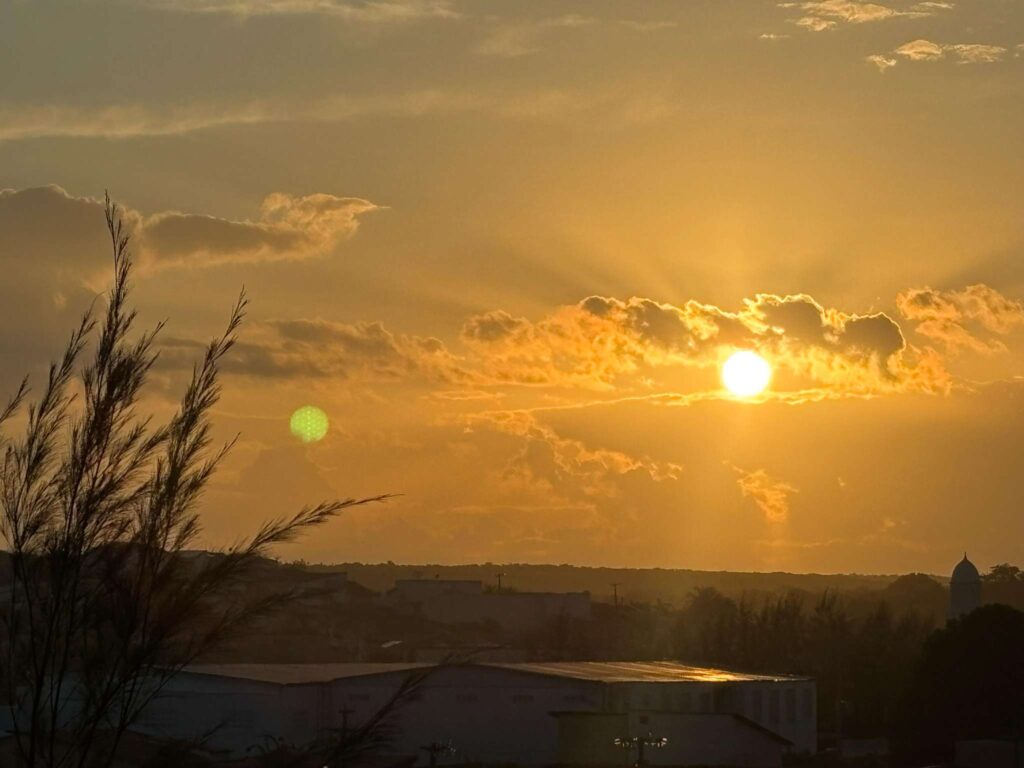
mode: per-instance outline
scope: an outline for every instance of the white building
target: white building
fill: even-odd
[[[950,582],[950,604],[948,614],[948,619],[955,619],[967,614],[981,605],[981,577],[976,567],[967,557],[965,553],[963,558],[953,570]]]
[[[591,598],[589,592],[551,593],[547,592],[487,592],[479,580],[404,579],[397,581],[387,597],[392,605],[405,606],[431,620],[443,623],[464,623],[493,622],[506,629],[522,631],[537,629],[558,618],[589,620],[591,616]]]
[[[650,754],[652,763],[671,764],[683,755],[699,756],[700,764],[777,766],[784,743],[800,753],[816,751],[815,684],[811,679],[785,676],[749,675],[663,662],[567,662],[559,663],[479,663],[450,666],[407,664],[267,664],[207,665],[191,667],[174,678],[162,695],[145,710],[136,730],[159,736],[189,739],[212,733],[208,745],[236,757],[253,747],[274,740],[302,746],[343,726],[357,727],[384,704],[408,675],[432,669],[414,699],[398,712],[396,736],[388,750],[396,755],[423,755],[420,746],[449,738],[458,750],[458,762],[506,763],[528,766],[591,761],[595,749],[600,750],[609,733],[623,736],[657,730],[676,747]]]

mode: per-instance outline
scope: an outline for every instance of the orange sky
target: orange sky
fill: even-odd
[[[980,566],[1023,560],[1024,222],[1020,214],[1024,165],[1024,6],[1012,2],[700,1],[509,2],[425,0],[43,0],[7,6],[0,32],[0,259],[9,277],[0,286],[0,383],[9,389],[25,369],[39,374],[73,320],[109,279],[99,202],[105,187],[125,205],[139,268],[135,290],[145,322],[169,318],[150,406],[161,412],[180,388],[201,343],[219,329],[242,284],[253,301],[242,343],[228,366],[217,430],[243,437],[206,499],[207,542],[223,545],[265,518],[324,497],[400,492],[387,506],[355,511],[282,554],[316,560],[517,561],[749,570],[946,572],[966,548]],[[717,369],[735,348],[757,349],[776,369],[770,392],[750,403],[723,394]],[[332,422],[325,440],[305,446],[288,433],[289,414],[306,403],[323,408]]]

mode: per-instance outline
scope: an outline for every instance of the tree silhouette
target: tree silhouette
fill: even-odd
[[[385,497],[324,502],[262,525],[252,536],[199,564],[182,555],[200,534],[201,524],[196,508],[204,488],[231,445],[212,447],[210,415],[220,395],[219,368],[233,344],[247,307],[244,293],[232,310],[225,332],[211,342],[195,368],[175,415],[163,426],[137,416],[138,402],[156,357],[154,343],[161,326],[132,338],[136,312],[128,304],[132,265],[121,217],[108,196],[105,208],[113,254],[114,278],[101,319],[88,312],[71,335],[60,359],[53,363],[39,397],[29,406],[23,435],[16,439],[0,437],[0,534],[8,550],[9,585],[0,605],[0,677],[12,705],[16,758],[24,766],[110,766],[124,733],[173,675],[251,619],[288,601],[290,594],[223,600],[225,590],[238,582],[276,545],[335,517],[341,510]],[[9,421],[28,398],[25,382],[0,414],[0,426]]]
[[[932,760],[949,759],[956,739],[979,738],[1020,738],[1024,733],[1024,613],[1007,606],[994,604],[983,606],[934,633],[925,645],[923,656],[913,676],[905,699],[899,731],[905,735],[902,751],[909,756]]]

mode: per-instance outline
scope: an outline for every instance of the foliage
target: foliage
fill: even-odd
[[[900,716],[899,732],[905,735],[900,744],[904,757],[931,760],[950,759],[954,740],[977,738],[1021,738],[1024,734],[1024,614],[1006,605],[983,605],[964,617],[954,620],[929,638],[909,685]]]
[[[287,593],[259,597],[225,596],[272,547],[335,517],[342,509],[381,498],[325,502],[268,523],[217,557],[198,562],[186,555],[202,529],[197,507],[207,483],[231,445],[212,447],[210,415],[220,396],[219,368],[233,344],[247,305],[243,294],[232,310],[225,332],[208,345],[171,420],[160,426],[136,415],[143,389],[156,358],[153,346],[161,326],[132,338],[136,313],[128,304],[132,263],[118,209],[107,200],[106,214],[113,252],[114,281],[100,320],[90,310],[71,335],[60,359],[53,363],[39,397],[27,409],[27,422],[21,438],[2,438],[0,466],[0,534],[9,552],[9,584],[1,606],[0,677],[12,705],[17,759],[26,766],[110,766],[126,730],[169,679],[198,656],[257,617],[291,599]],[[24,384],[0,415],[0,424],[9,421],[28,397]]]
[[[850,597],[826,591],[813,602],[799,592],[768,596],[756,602],[747,596],[735,600],[710,589],[695,590],[688,605],[678,614],[674,634],[675,656],[691,663],[754,671],[811,675],[817,680],[819,728],[848,735],[876,735],[886,732],[893,718],[893,692],[901,688],[933,625],[926,616],[909,610],[896,617],[885,601],[876,599],[870,606],[854,605]]]

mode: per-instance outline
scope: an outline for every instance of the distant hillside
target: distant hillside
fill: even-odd
[[[480,580],[489,585],[497,585],[497,574],[501,573],[503,587],[525,591],[589,591],[596,600],[612,600],[613,584],[618,584],[619,599],[642,601],[664,601],[678,604],[697,587],[713,587],[726,594],[782,592],[796,590],[818,593],[827,589],[841,591],[882,590],[895,580],[895,575],[839,575],[706,571],[666,569],[627,569],[562,565],[498,564],[462,565],[419,565],[341,563],[330,565],[308,566],[312,569],[347,571],[351,580],[378,592],[389,589],[397,579],[410,578],[470,579]]]

